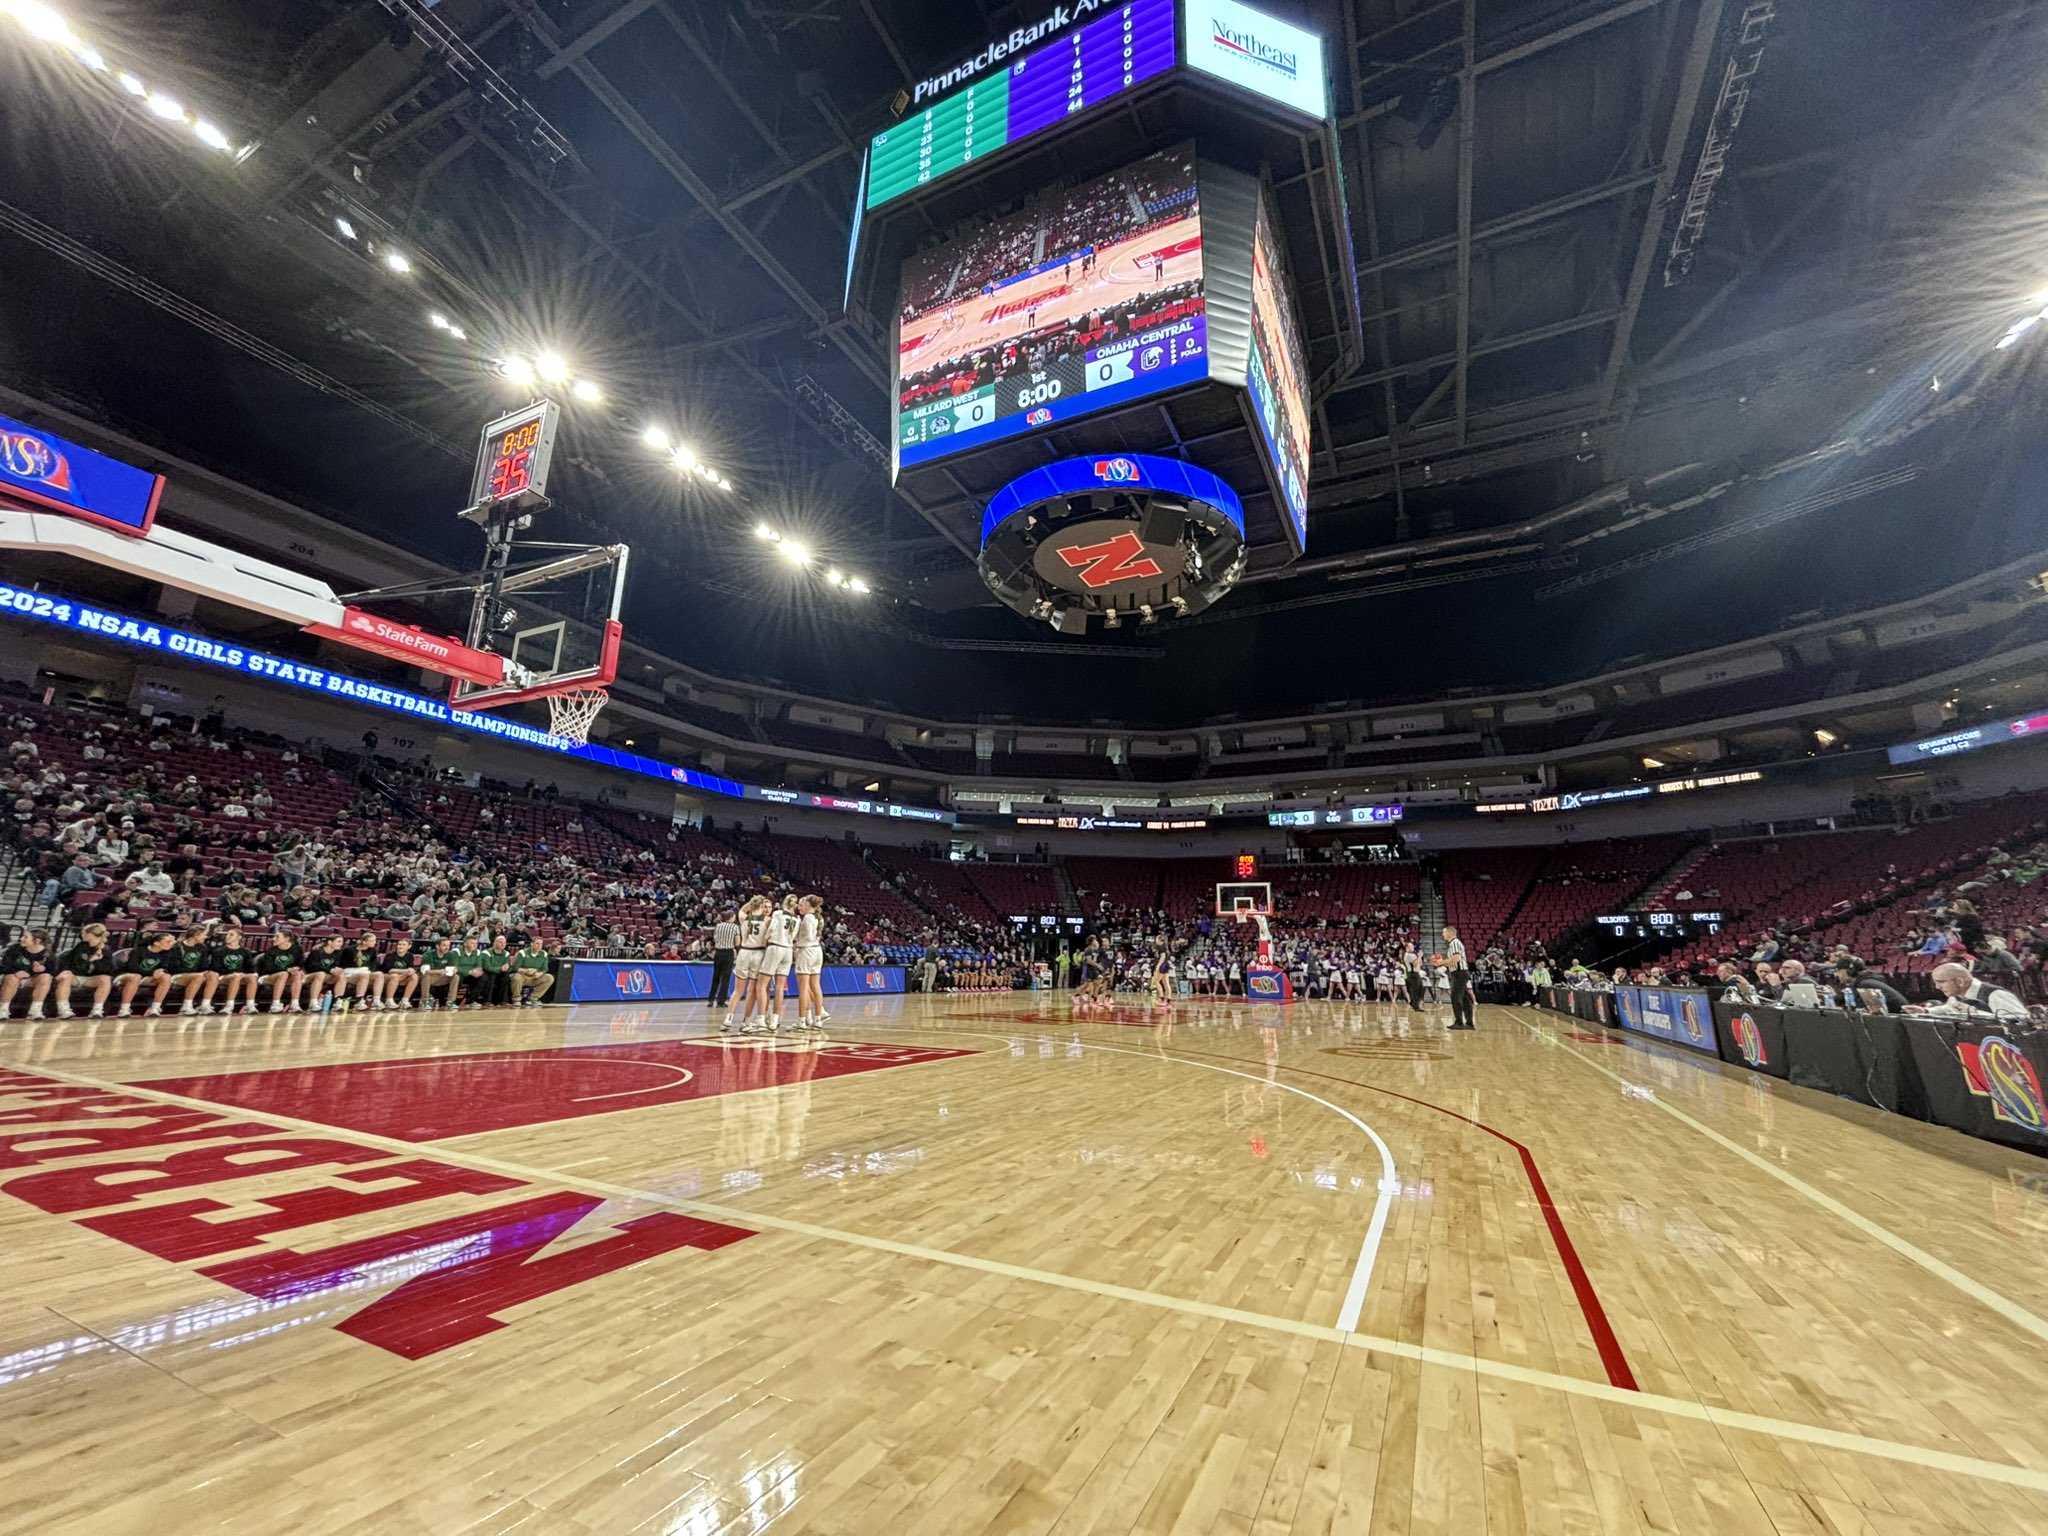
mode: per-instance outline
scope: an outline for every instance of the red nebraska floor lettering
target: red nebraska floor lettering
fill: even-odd
[[[604,1196],[567,1189],[543,1190],[521,1180],[325,1136],[302,1134],[0,1068],[0,1192],[164,1260],[183,1262],[240,1253],[197,1272],[247,1295],[282,1305],[301,1297],[370,1295],[337,1325],[340,1332],[410,1360],[429,1355],[507,1326],[496,1313],[681,1249],[712,1251],[756,1235],[752,1230],[665,1210],[614,1223],[610,1235],[551,1252],[544,1251],[607,1203]],[[322,1247],[261,1246],[277,1235],[447,1196],[515,1196],[500,1203]],[[243,1181],[288,1172],[303,1185],[254,1197]]]

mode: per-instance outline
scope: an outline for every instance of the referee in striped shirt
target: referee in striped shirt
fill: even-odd
[[[1471,1030],[1476,1028],[1474,1021],[1474,1002],[1469,965],[1464,945],[1458,937],[1456,927],[1446,926],[1443,931],[1445,943],[1445,961],[1450,983],[1450,998],[1452,1013],[1451,1029]]]

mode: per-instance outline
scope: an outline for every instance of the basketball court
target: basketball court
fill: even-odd
[[[985,1532],[1957,1532],[2048,1528],[2048,1428],[2032,1413],[2048,1331],[2048,1183],[2037,1160],[1526,1008],[1482,1007],[1476,1035],[1394,1005],[1123,1002],[1078,1014],[1061,993],[846,1001],[823,1041],[719,1039],[702,1004],[308,1018],[75,1020],[11,1026],[0,1046],[0,1298],[4,1532],[818,1531]]]
[[[1203,277],[1200,215],[1195,214],[1156,226],[1096,250],[1094,266],[1085,269],[1081,256],[985,294],[977,290],[901,323],[899,376],[907,380],[943,363],[973,356],[977,351],[1058,325],[1070,329],[1091,313],[1123,304],[1141,294],[1165,290]]]

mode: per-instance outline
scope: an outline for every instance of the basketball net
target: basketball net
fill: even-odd
[[[1245,909],[1239,909],[1232,913],[1237,924],[1256,923],[1258,936],[1256,953],[1258,961],[1263,964],[1271,964],[1272,947],[1268,920],[1264,914]]]
[[[568,690],[547,695],[551,733],[579,744],[587,744],[589,731],[596,718],[609,700],[609,692],[602,688]]]

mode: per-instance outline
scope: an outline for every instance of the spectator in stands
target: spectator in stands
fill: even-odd
[[[127,874],[123,883],[127,889],[139,895],[152,896],[164,896],[172,893],[174,884],[159,860],[152,860]]]
[[[119,828],[103,825],[92,849],[92,864],[102,867],[116,867],[127,863],[130,848],[129,841]]]
[[[2006,939],[1997,935],[1986,935],[1983,949],[1975,951],[1978,955],[1975,971],[1980,977],[1993,978],[2002,983],[2010,983],[2020,975],[2022,968],[2020,960],[2010,949]]]
[[[106,884],[106,878],[96,873],[92,867],[90,856],[83,852],[76,852],[56,882],[64,898],[94,890]]]
[[[1947,1000],[1930,1010],[1947,1015],[1982,1019],[1991,1018],[2016,1022],[2030,1021],[2030,1014],[2019,998],[2009,990],[1977,978],[1967,966],[1953,961],[1935,967],[1930,977],[1932,984]]]

